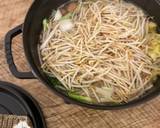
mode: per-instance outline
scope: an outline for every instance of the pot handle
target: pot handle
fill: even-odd
[[[8,65],[11,72],[14,76],[20,79],[32,79],[36,78],[33,74],[32,72],[22,72],[18,71],[16,65],[15,65],[12,53],[12,42],[13,38],[20,34],[21,32],[22,34],[22,27],[23,25],[22,24],[18,26],[8,32],[5,37],[5,52]]]

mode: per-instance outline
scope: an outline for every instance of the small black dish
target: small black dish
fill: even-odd
[[[0,81],[0,114],[9,114],[14,115],[27,116],[31,119],[33,127],[34,128],[46,128],[45,120],[44,119],[43,114],[38,104],[32,96],[28,93],[19,87],[13,84],[5,82]]]

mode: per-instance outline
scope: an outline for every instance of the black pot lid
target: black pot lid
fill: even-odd
[[[14,115],[27,116],[31,119],[33,127],[36,128],[46,128],[44,117],[42,112],[38,104],[32,96],[28,93],[19,87],[13,84],[5,82],[0,81],[0,114],[9,114]]]

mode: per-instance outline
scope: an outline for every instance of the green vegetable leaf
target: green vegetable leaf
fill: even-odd
[[[68,91],[66,89],[57,78],[51,77],[49,77],[49,81],[53,84],[55,88],[65,91]]]
[[[91,98],[86,96],[82,96],[74,92],[69,91],[68,93],[69,97],[70,97],[78,101],[88,103],[92,103],[93,102]]]
[[[73,17],[73,13],[69,13],[65,15],[59,20],[71,19]]]
[[[61,85],[61,83],[57,78],[49,77],[49,79],[51,82],[51,83],[59,85]]]
[[[160,34],[153,33],[153,35],[150,45],[149,44],[148,54],[154,61],[158,58],[160,58]]]
[[[58,79],[53,77],[49,77],[49,81],[54,85],[54,87],[67,93],[69,97],[70,97],[78,101],[80,101],[86,103],[92,103],[93,102],[91,98],[86,96],[82,96],[76,93],[75,91],[71,90],[67,90],[61,83]]]
[[[48,30],[49,26],[49,21],[45,18],[43,21],[43,30],[46,31]]]
[[[157,32],[156,31],[157,26],[156,23],[153,22],[149,22],[148,28],[149,27],[148,29],[149,33]]]

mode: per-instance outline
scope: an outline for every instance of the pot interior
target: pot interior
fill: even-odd
[[[101,109],[107,109],[122,108],[134,105],[136,104],[147,100],[158,95],[160,91],[160,76],[155,82],[155,86],[144,94],[144,95],[134,100],[127,103],[118,104],[107,104],[103,105],[93,104],[95,105],[84,103],[80,103],[80,102],[70,98],[64,94],[60,91],[56,90],[53,85],[49,82],[48,78],[43,72],[40,65],[40,61],[38,53],[38,50],[39,36],[42,29],[42,20],[45,18],[49,17],[53,9],[56,9],[61,5],[68,1],[68,0],[42,0],[38,1],[35,1],[29,11],[25,20],[23,32],[23,37],[25,54],[30,65],[32,70],[39,79],[55,92],[62,97],[67,101],[75,103],[84,106]],[[160,24],[160,12],[156,10],[160,10],[160,5],[158,5],[158,3],[153,0],[132,0],[132,2],[143,8],[147,13],[154,16],[157,23],[158,24]],[[131,0],[126,0],[129,1]]]

